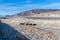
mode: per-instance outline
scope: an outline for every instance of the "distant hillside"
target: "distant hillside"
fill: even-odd
[[[60,17],[60,9],[32,9],[34,10],[30,10],[18,13],[11,16],[10,16],[9,15],[5,17],[16,17],[27,16],[33,16],[37,17],[38,15],[38,17],[43,16],[52,16],[56,14],[57,16],[59,15]],[[57,14],[58,12],[58,15]]]
[[[0,19],[6,19],[10,17],[12,17],[12,15],[0,15]]]
[[[0,19],[6,19],[6,17],[2,15],[0,15]]]
[[[16,14],[12,16],[29,16],[37,14],[36,15],[43,13],[46,13],[51,12],[60,11],[60,9],[35,9],[33,10],[32,10],[21,12],[17,14]]]

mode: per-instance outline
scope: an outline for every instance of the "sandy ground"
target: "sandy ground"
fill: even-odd
[[[34,23],[38,25],[34,26],[30,26],[36,28],[40,28],[40,29],[53,32],[53,34],[58,38],[55,40],[60,40],[60,20],[45,20],[41,19],[43,20],[39,19],[33,19],[21,18],[11,18],[13,19],[9,18],[11,19],[1,19],[3,23],[9,24],[10,25],[14,28],[19,31],[20,29],[19,25],[20,26],[19,24],[22,23]],[[25,25],[24,25],[24,26],[28,27]],[[33,40],[32,38],[31,40]],[[28,28],[28,30],[29,30],[29,29]],[[53,39],[52,38],[52,40],[53,40]]]

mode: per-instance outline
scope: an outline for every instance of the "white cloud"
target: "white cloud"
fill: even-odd
[[[41,6],[38,4],[26,4],[22,6],[25,6],[23,7],[33,8],[37,7],[37,8]]]
[[[41,7],[47,8],[45,7],[48,7],[59,6],[60,6],[60,3],[52,3],[54,4],[49,4]]]
[[[4,15],[10,13],[14,14],[15,13],[22,12],[20,11],[25,11],[29,9],[33,8],[37,6],[36,4],[28,4],[17,6],[9,6],[13,4],[9,3],[7,4],[0,5],[0,14],[4,13]]]
[[[23,8],[22,6],[9,6],[13,4],[9,3],[5,4],[7,3],[3,4],[1,4],[0,7],[0,14],[4,14],[3,15],[12,13],[12,14],[16,13],[20,11],[20,9],[24,9]]]
[[[27,4],[16,6],[10,6],[14,4],[10,3],[6,3],[1,5],[0,6],[0,10],[3,9],[10,10],[14,10],[21,9],[30,8],[39,7],[39,5],[35,4]]]
[[[11,10],[15,10],[28,8],[47,8],[55,6],[60,6],[60,3],[57,3],[45,5],[35,4],[27,4],[16,6],[10,6],[14,4],[10,3],[7,3],[7,4],[0,5],[0,11],[2,9]]]
[[[0,11],[1,9],[12,10],[22,8],[21,6],[13,6],[12,7],[13,3],[4,3],[6,4],[1,4],[0,7]]]
[[[31,3],[33,1],[29,0],[26,0],[25,3]]]

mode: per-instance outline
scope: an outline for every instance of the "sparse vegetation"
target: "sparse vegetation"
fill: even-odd
[[[58,38],[57,38],[59,34],[58,34],[59,32],[57,32],[58,29],[56,29],[56,30],[54,28],[51,28],[56,26],[57,27],[58,26],[59,27],[60,25],[59,24],[60,24],[60,21],[57,22],[58,21],[34,20],[34,19],[26,19],[24,18],[22,19],[22,18],[13,18],[13,19],[1,19],[2,21],[0,21],[8,24],[14,27],[13,28],[17,29],[18,31],[21,32],[24,36],[27,37],[28,39],[30,39],[30,40],[58,40]],[[16,35],[16,38],[20,40],[23,40],[19,37],[19,35]],[[23,25],[22,27],[21,25]],[[18,20],[18,21],[17,21]],[[32,26],[31,26],[32,25]],[[54,30],[53,30],[54,29]],[[54,31],[55,30],[55,31]]]

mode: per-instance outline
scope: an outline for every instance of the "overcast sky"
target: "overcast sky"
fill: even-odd
[[[34,9],[60,9],[60,0],[0,0],[0,15],[10,15],[18,13],[24,11]]]

